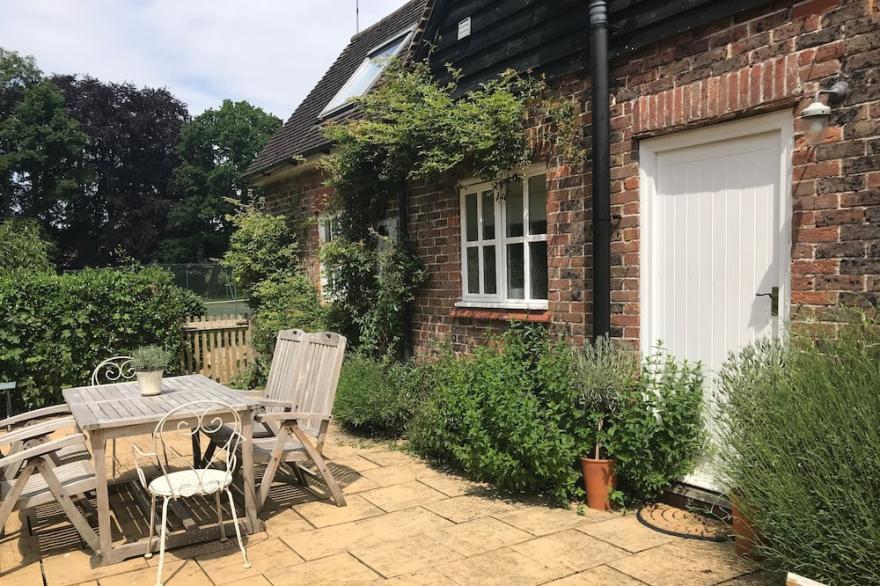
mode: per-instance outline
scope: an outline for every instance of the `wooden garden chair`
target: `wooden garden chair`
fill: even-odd
[[[70,424],[62,420],[55,420],[17,430],[0,437],[0,446],[19,445],[19,449],[0,458],[0,470],[3,474],[0,484],[0,528],[4,527],[9,515],[16,510],[43,505],[54,501],[58,503],[86,544],[94,551],[99,549],[98,537],[76,505],[73,499],[95,489],[96,483],[93,466],[90,460],[63,461],[59,455],[68,448],[79,448],[85,445],[84,436],[78,432],[59,439],[47,440],[49,434]]]
[[[46,407],[15,415],[11,415],[0,421],[0,430],[6,430],[7,434],[0,436],[0,456],[11,456],[20,450],[25,440],[35,441],[42,429],[44,439],[54,432],[64,429],[76,429],[76,424],[66,404],[60,404]],[[67,444],[50,455],[57,464],[91,458],[84,441]],[[5,480],[14,479],[23,464],[19,461],[18,466],[10,465],[0,471],[0,479]],[[14,433],[28,429],[28,433]]]
[[[264,505],[278,469],[282,464],[291,468],[295,477],[307,487],[306,476],[322,478],[338,506],[344,506],[346,502],[341,490],[323,458],[322,452],[330,420],[347,339],[339,334],[325,332],[306,334],[297,330],[287,330],[279,333],[265,392],[260,400],[264,406],[263,411],[255,415],[255,422],[263,425],[254,429],[253,447],[255,463],[266,464],[257,499],[259,509]],[[220,439],[213,439],[205,455],[210,456]],[[314,462],[317,473],[301,466],[308,461]]]

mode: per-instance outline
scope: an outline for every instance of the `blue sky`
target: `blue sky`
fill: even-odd
[[[244,99],[286,119],[315,84],[355,32],[355,0],[0,0],[0,47],[35,56],[43,72],[88,74],[106,81],[128,81],[140,86],[163,86],[187,103],[192,115],[219,104],[225,98]],[[402,5],[406,0],[360,0],[361,30]]]

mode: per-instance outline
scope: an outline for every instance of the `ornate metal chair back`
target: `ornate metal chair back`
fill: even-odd
[[[132,356],[118,355],[104,360],[93,370],[91,380],[91,385],[109,384],[131,380],[135,378],[135,372],[132,365]]]
[[[152,435],[154,452],[163,476],[167,477],[176,496],[190,496],[196,494],[212,494],[225,488],[236,467],[237,459],[236,453],[241,440],[241,420],[239,414],[228,404],[219,400],[198,400],[178,406],[163,417],[157,425]],[[225,425],[232,430],[225,442],[206,460],[196,467],[190,449],[193,436],[200,433],[213,434]],[[181,480],[171,483],[172,473],[186,470],[193,474],[177,475]]]

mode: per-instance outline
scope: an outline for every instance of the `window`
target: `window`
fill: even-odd
[[[508,184],[503,197],[497,198],[492,184],[479,184],[463,189],[461,198],[462,232],[462,271],[463,293],[459,306],[542,309],[547,308],[548,286],[547,253],[547,197],[546,172],[533,171]]]
[[[409,30],[392,38],[370,52],[354,73],[320,113],[321,118],[340,109],[347,105],[351,99],[363,95],[371,88],[391,59],[399,52],[411,35]]]
[[[337,214],[319,216],[318,223],[319,241],[321,246],[333,240],[336,236],[338,232],[337,223]],[[320,285],[322,298],[326,300],[330,300],[330,296],[327,292],[328,279],[326,270],[322,263],[319,262]]]

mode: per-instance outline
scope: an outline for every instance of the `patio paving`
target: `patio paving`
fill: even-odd
[[[772,584],[754,565],[735,556],[731,545],[682,539],[658,533],[641,525],[633,514],[584,512],[550,507],[533,499],[511,500],[482,485],[436,469],[386,443],[355,438],[333,428],[325,452],[347,495],[348,506],[341,508],[296,486],[277,484],[262,515],[266,522],[266,532],[252,536],[247,545],[253,568],[243,568],[234,540],[173,550],[166,554],[165,583],[171,585],[216,585],[361,584],[385,582],[395,584],[607,585],[653,585]],[[154,584],[157,559],[134,558],[117,565],[94,569],[89,565],[90,554],[58,509],[50,506],[12,515],[0,540],[0,583],[4,586],[34,585],[63,586],[133,586]],[[145,531],[143,520],[120,513],[114,539]],[[130,454],[127,443],[119,441],[118,454]],[[122,475],[130,474],[128,462],[122,461]]]

